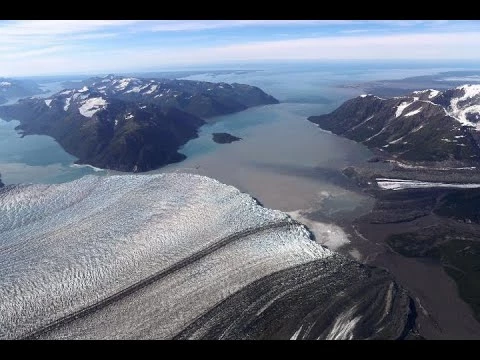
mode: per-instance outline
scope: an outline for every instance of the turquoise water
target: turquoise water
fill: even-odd
[[[199,137],[186,144],[180,151],[188,156],[187,161],[166,167],[167,169],[191,166],[195,161],[207,161],[226,161],[236,164],[247,164],[251,167],[271,165],[293,167],[330,167],[337,168],[366,159],[371,154],[362,146],[321,131],[305,119],[309,116],[328,112],[336,108],[344,101],[360,94],[359,89],[339,87],[343,85],[373,80],[401,78],[411,76],[432,74],[442,71],[466,69],[461,66],[398,63],[378,64],[341,62],[320,64],[309,63],[260,65],[254,67],[255,71],[214,74],[208,72],[187,77],[185,79],[219,82],[239,82],[257,86],[280,100],[281,104],[256,107],[239,113],[214,118],[201,128]],[[44,136],[27,136],[22,139],[14,129],[17,123],[0,121],[0,172],[5,183],[55,183],[69,181],[91,173],[104,174],[87,167],[71,167],[76,158],[65,152],[52,138]],[[212,132],[229,132],[244,139],[233,144],[223,145],[214,143],[211,138]],[[48,83],[43,87],[50,92],[39,96],[44,97],[62,89],[61,83]],[[18,101],[11,98],[10,103]]]
[[[0,172],[2,175],[2,180],[5,184],[26,183],[58,183],[70,181],[81,177],[88,174],[99,173],[88,167],[72,167],[72,164],[78,159],[63,150],[61,146],[52,138],[48,136],[38,135],[30,135],[22,138],[14,128],[20,123],[16,121],[7,122],[0,119]]]
[[[0,172],[2,180],[5,184],[30,183],[59,183],[71,181],[79,178],[85,175],[94,173],[98,174],[105,173],[96,171],[90,167],[73,165],[77,158],[65,152],[61,146],[51,137],[42,135],[29,135],[22,138],[20,134],[14,128],[19,125],[19,121],[14,121],[6,122],[0,118]],[[60,91],[62,88],[60,83],[51,83],[42,87],[49,92],[36,97],[47,97],[53,93]],[[18,98],[10,99],[9,104],[17,102]]]

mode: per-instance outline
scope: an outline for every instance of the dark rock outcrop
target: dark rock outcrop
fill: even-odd
[[[212,136],[213,141],[217,143],[222,144],[230,143],[232,142],[241,140],[241,138],[234,136],[228,133],[213,133]]]

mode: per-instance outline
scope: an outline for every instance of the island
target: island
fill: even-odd
[[[241,111],[249,107],[279,103],[276,99],[254,86],[239,84],[216,83],[181,80],[165,80],[138,78],[126,78],[111,75],[104,77],[85,80],[83,88],[63,90],[45,99],[33,98],[22,99],[16,104],[0,107],[0,117],[5,120],[17,120],[21,122],[17,128],[23,135],[38,134],[51,136],[68,152],[78,158],[77,164],[88,164],[99,168],[130,172],[144,172],[185,159],[185,155],[178,152],[181,146],[198,136],[198,130],[208,117]]]
[[[243,139],[232,135],[228,133],[212,133],[212,137],[213,141],[219,144],[224,144],[229,143],[240,140]]]

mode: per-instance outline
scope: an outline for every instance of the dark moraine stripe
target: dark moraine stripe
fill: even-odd
[[[330,257],[280,271],[256,281],[234,294],[200,317],[179,334],[175,339],[289,339],[293,336],[297,339],[316,339],[339,338],[370,339],[402,339],[409,333],[413,325],[416,313],[411,300],[405,290],[398,287],[386,270],[361,265],[338,255]],[[353,324],[349,333],[349,323]]]
[[[274,223],[266,224],[260,227],[251,228],[231,235],[184,259],[167,268],[144,279],[100,301],[90,305],[66,316],[60,318],[50,323],[23,336],[24,339],[35,339],[78,319],[84,317],[112,304],[121,299],[132,294],[141,289],[148,286],[165,277],[195,262],[221,248],[233,242],[242,238],[268,230],[276,229],[292,225],[291,221],[287,220]]]

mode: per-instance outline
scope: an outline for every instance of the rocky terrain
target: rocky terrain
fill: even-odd
[[[363,265],[321,246],[306,228],[282,212],[263,208],[250,196],[210,178],[190,174],[173,173],[158,175],[87,176],[70,183],[51,185],[18,185],[0,189],[0,210],[7,215],[0,218],[0,339],[324,339],[395,339],[412,338],[416,312],[412,299],[387,271]]]
[[[234,136],[228,133],[213,133],[212,136],[213,141],[217,143],[222,144],[230,143],[232,142],[241,140],[241,138]]]

